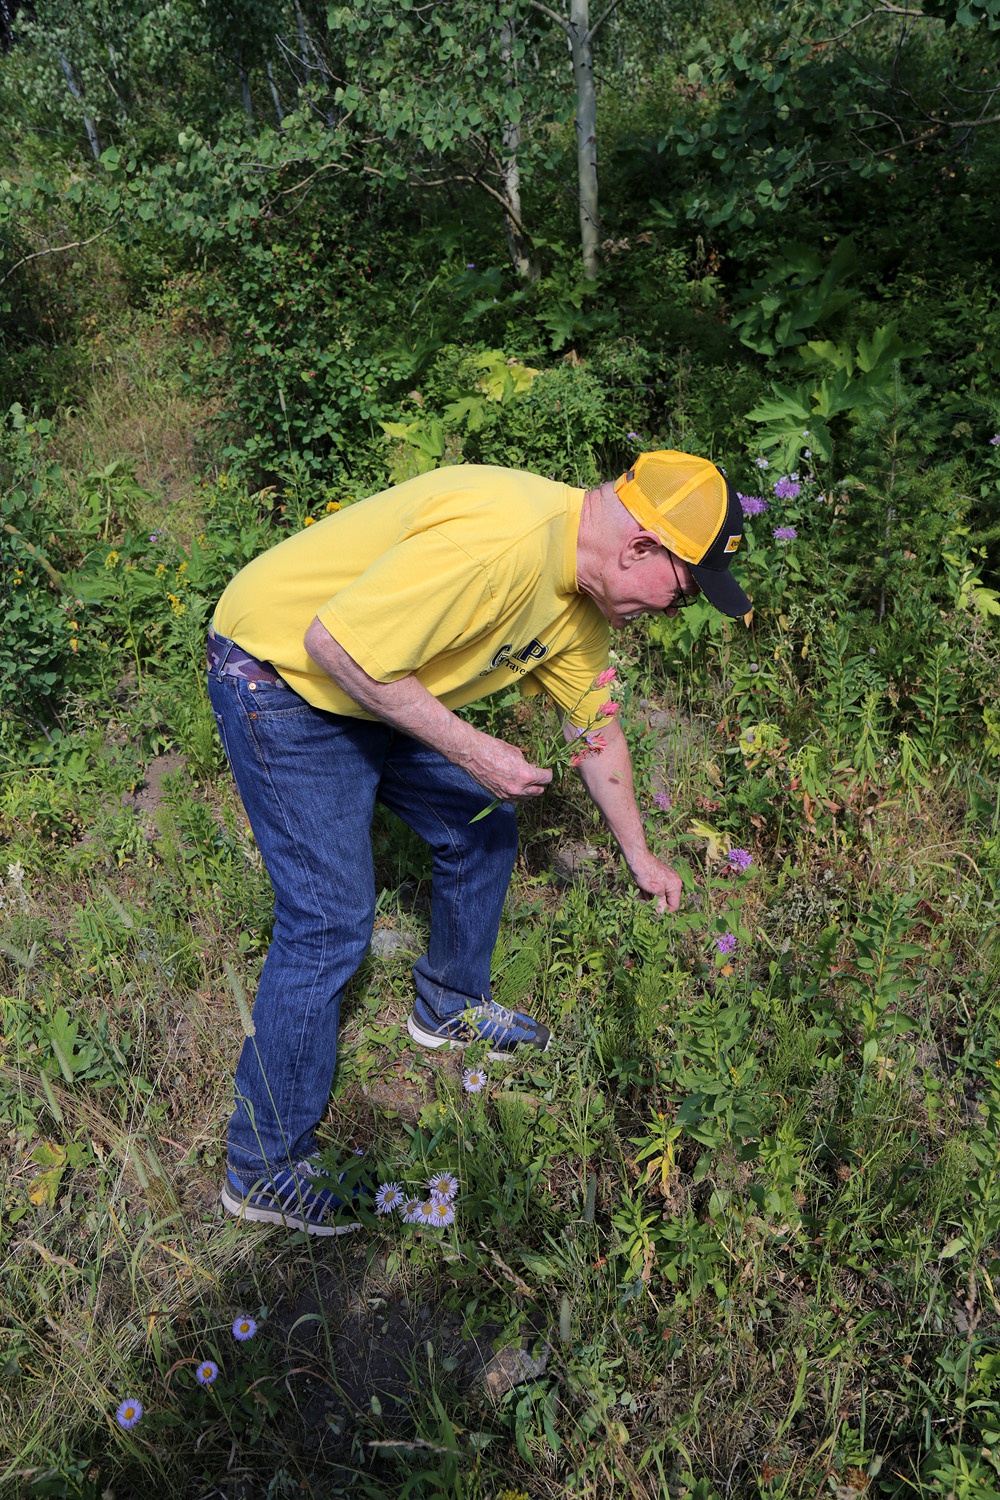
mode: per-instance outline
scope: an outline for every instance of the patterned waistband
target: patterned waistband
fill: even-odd
[[[217,635],[210,626],[207,641],[207,664],[210,671],[250,681],[262,681],[275,686],[288,687],[284,681],[272,667],[249,654],[229,639]]]

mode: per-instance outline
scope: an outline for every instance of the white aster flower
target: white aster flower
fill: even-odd
[[[478,1093],[484,1088],[488,1080],[485,1070],[481,1068],[469,1068],[463,1072],[463,1088],[469,1093]]]
[[[437,1206],[431,1198],[420,1203],[418,1209],[416,1222],[423,1224],[431,1224],[437,1222],[436,1215],[436,1210]]]
[[[460,1184],[458,1179],[453,1173],[445,1171],[437,1173],[429,1180],[428,1187],[432,1196],[449,1202],[457,1196]]]
[[[430,1221],[440,1227],[446,1227],[455,1221],[455,1206],[450,1200],[432,1199]]]
[[[412,1224],[421,1222],[420,1210],[422,1201],[417,1198],[409,1198],[404,1201],[402,1208],[402,1216],[405,1223]]]
[[[396,1182],[380,1184],[375,1194],[375,1203],[376,1213],[380,1215],[388,1215],[401,1206],[406,1199],[400,1184]]]

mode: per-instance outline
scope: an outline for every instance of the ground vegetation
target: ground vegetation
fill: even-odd
[[[250,5],[39,0],[22,14],[0,4],[0,841],[0,1491],[91,1500],[101,1495],[523,1497],[994,1497],[1000,1488],[1000,954],[996,918],[1000,867],[1000,337],[995,214],[1000,168],[996,0],[919,4],[626,0],[617,5]],[[454,1219],[434,1227],[370,1209],[362,1234],[317,1244],[227,1222],[217,1203],[231,1082],[271,924],[269,885],[218,746],[202,674],[204,630],[227,579],[268,544],[422,470],[463,461],[520,465],[588,486],[657,446],[708,453],[741,491],[752,618],[731,623],[699,604],[617,638],[615,688],[652,840],[684,875],[682,913],[665,920],[640,904],[570,769],[522,817],[522,849],[494,962],[496,998],[540,1015],[558,1038],[544,1060],[429,1059],[408,1045],[409,969],[427,929],[428,866],[422,848],[388,815],[374,829],[380,892],[375,942],[345,1009],[345,1041],[323,1137],[332,1167],[361,1149],[380,1179],[421,1200],[437,1173],[455,1174]],[[469,712],[532,753],[554,733],[545,704],[491,699]],[[590,49],[596,121],[581,216],[578,78],[566,28]]]

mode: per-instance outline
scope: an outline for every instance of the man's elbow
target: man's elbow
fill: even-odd
[[[313,620],[308,627],[303,638],[303,644],[308,654],[322,666],[323,656],[329,654],[329,647],[333,642],[333,638],[317,616]]]

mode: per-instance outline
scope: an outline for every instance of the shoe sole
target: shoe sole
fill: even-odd
[[[224,1186],[220,1195],[222,1204],[228,1213],[238,1218],[249,1222],[280,1225],[286,1228],[322,1237],[339,1236],[359,1230],[363,1227],[359,1222],[329,1225],[317,1225],[292,1214],[247,1203],[244,1199],[237,1197],[230,1192],[228,1186]]]
[[[414,1018],[411,1011],[407,1021],[407,1031],[413,1041],[426,1050],[438,1050],[442,1048],[462,1051],[471,1043],[424,1029]],[[502,1061],[514,1055],[518,1047],[525,1046],[539,1053],[547,1051],[551,1042],[551,1033],[548,1033],[544,1046],[539,1047],[529,1042],[517,1043],[514,1048],[502,1051],[489,1051],[486,1058],[493,1061]]]

